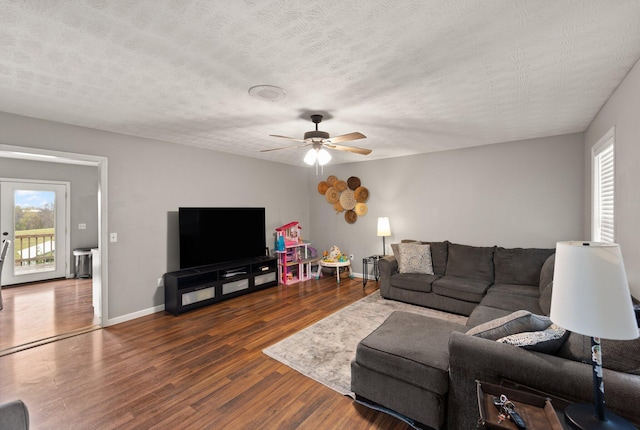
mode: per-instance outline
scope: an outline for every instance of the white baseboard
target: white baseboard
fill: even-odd
[[[155,313],[165,311],[165,305],[163,304],[154,307],[145,309],[135,312],[114,318],[108,319],[103,325],[103,327],[106,327],[121,323],[128,321]]]

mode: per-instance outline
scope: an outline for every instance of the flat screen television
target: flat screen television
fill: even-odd
[[[180,207],[179,212],[179,229],[180,267],[183,269],[250,258],[266,256],[265,208],[254,208]]]

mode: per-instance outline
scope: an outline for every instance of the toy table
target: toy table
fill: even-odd
[[[321,275],[321,271],[322,267],[336,268],[336,277],[337,283],[340,283],[340,267],[349,267],[349,276],[352,280],[354,276],[353,276],[351,268],[351,262],[348,260],[343,262],[337,261],[330,261],[320,260],[319,263],[318,270],[316,275],[316,279],[319,279]]]

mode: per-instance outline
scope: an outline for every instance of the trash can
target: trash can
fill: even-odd
[[[75,278],[92,278],[92,255],[91,248],[77,248],[73,250],[73,254],[75,258]]]

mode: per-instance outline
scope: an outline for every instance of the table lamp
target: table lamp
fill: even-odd
[[[377,236],[382,236],[383,240],[383,251],[382,256],[386,255],[385,252],[386,248],[385,245],[385,237],[391,235],[390,226],[388,217],[380,217],[378,218],[377,229]]]
[[[591,337],[591,350],[594,385],[594,405],[586,404],[571,404],[565,410],[565,419],[572,428],[583,429],[636,429],[633,425],[623,418],[605,410],[601,347],[600,338],[616,340],[631,340],[640,337],[619,244],[591,242],[557,242],[550,315],[550,319],[556,324],[570,331]]]

